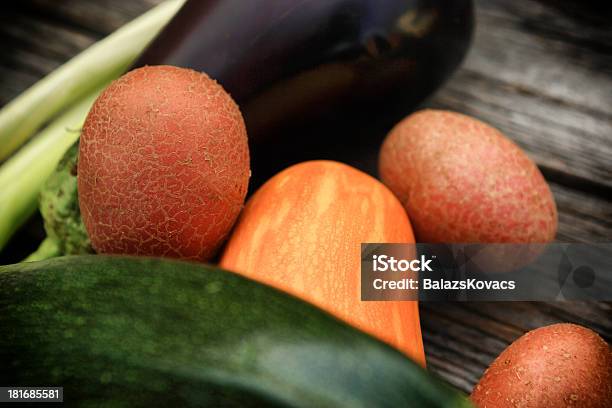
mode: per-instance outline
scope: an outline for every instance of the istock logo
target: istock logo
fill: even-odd
[[[432,259],[426,259],[425,255],[421,255],[419,259],[408,260],[404,259],[399,259],[399,260],[392,256],[382,255],[373,255],[373,271],[378,272],[383,272],[387,271],[394,272],[405,272],[409,270],[415,272],[433,271],[429,265],[432,261]]]

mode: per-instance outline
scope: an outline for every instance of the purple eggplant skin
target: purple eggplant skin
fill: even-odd
[[[251,144],[254,182],[255,186],[277,171],[295,162],[311,159],[333,159],[347,162],[369,172],[373,172],[378,148],[383,136],[395,122],[408,114],[443,83],[459,65],[468,50],[472,35],[474,21],[472,0],[188,0],[181,10],[143,54],[134,66],[168,64],[203,71],[216,80],[233,96],[243,112]]]

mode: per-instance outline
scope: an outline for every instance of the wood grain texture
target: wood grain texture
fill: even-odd
[[[39,14],[71,26],[103,36],[115,30],[133,18],[141,14],[153,6],[159,3],[163,0],[85,0],[28,0],[24,6],[31,13]]]
[[[559,232],[556,238],[561,241],[598,242],[612,240],[612,32],[609,28],[610,15],[596,1],[554,0],[476,0],[477,27],[473,46],[463,66],[446,85],[428,100],[423,106],[449,109],[473,115],[497,127],[514,140],[535,160],[550,183],[559,209]],[[420,310],[429,368],[468,393],[489,363],[511,342],[528,330],[558,322],[573,322],[590,327],[612,343],[612,303],[564,302],[552,303],[498,302],[494,303],[421,303]],[[85,47],[160,1],[157,0],[24,0],[0,17],[0,106],[6,103],[41,77]]]

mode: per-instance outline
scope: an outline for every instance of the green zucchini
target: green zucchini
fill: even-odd
[[[392,348],[348,326],[310,305],[274,289],[223,270],[199,264],[157,259],[90,255],[65,257],[0,267],[0,362],[0,384],[14,386],[64,386],[64,403],[81,406],[146,407],[164,406],[401,407],[450,407],[471,406],[462,395],[448,387]]]

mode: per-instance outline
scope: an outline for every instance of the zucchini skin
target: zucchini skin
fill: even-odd
[[[0,376],[0,383],[15,386],[64,386],[64,402],[72,406],[146,407],[161,406],[207,406],[352,407],[444,407],[470,406],[464,398],[390,347],[346,325],[308,304],[269,287],[216,268],[199,264],[148,258],[85,255],[57,258],[40,262],[24,263],[0,267],[0,361],[4,361]]]

